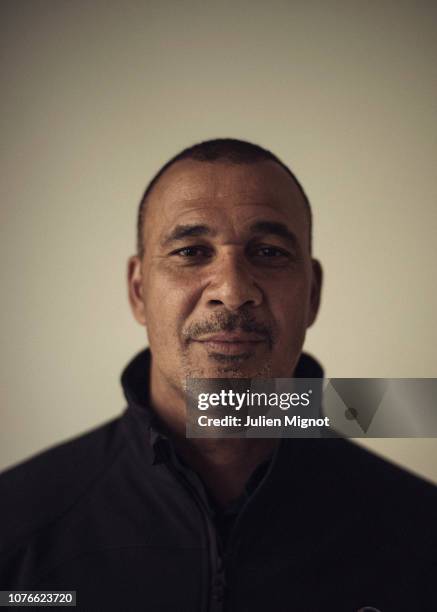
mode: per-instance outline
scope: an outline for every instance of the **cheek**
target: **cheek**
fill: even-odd
[[[193,308],[196,300],[196,290],[180,276],[159,271],[148,275],[148,282],[144,285],[145,309],[149,339],[154,336],[161,342],[166,338],[173,337],[179,333],[183,325]]]
[[[289,337],[297,332],[301,329],[305,329],[309,304],[309,284],[306,278],[302,277],[301,279],[294,279],[295,282],[288,284],[282,284],[279,291],[275,291],[275,297],[270,300],[272,313],[279,327],[279,332],[281,336]]]

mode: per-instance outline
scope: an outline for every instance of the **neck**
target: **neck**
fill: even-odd
[[[257,466],[270,456],[278,443],[278,439],[256,439],[239,438],[195,439],[178,438],[174,440],[176,449],[182,457],[200,476],[213,497],[220,505],[224,506],[241,495],[249,478]]]
[[[152,367],[150,397],[154,412],[159,418],[166,432],[172,440],[176,450],[186,463],[199,474],[210,493],[216,501],[223,506],[242,494],[247,481],[257,466],[271,455],[278,443],[278,439],[250,438],[186,438],[186,405],[183,391],[165,382]]]

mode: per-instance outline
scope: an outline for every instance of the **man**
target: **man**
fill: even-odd
[[[287,170],[249,145],[218,141],[198,147],[168,166],[145,196],[140,214],[138,254],[129,261],[129,294],[135,318],[147,328],[152,357],[150,384],[151,404],[169,431],[180,452],[201,476],[219,502],[226,503],[238,496],[256,465],[272,450],[272,440],[240,440],[198,441],[196,445],[185,439],[185,406],[184,383],[187,378],[246,377],[291,377],[299,360],[306,329],[314,321],[318,309],[321,283],[320,263],[311,259],[311,229],[309,205],[301,188]],[[219,158],[229,150],[229,158]],[[251,163],[239,162],[248,158]]]
[[[289,169],[270,152],[246,142],[224,139],[205,142],[183,151],[161,169],[146,190],[139,209],[137,254],[128,263],[129,298],[136,320],[147,329],[150,348],[136,356],[121,376],[129,407],[122,416],[89,433],[46,452],[5,473],[0,480],[3,531],[0,576],[1,589],[76,590],[78,607],[85,610],[218,611],[356,611],[364,608],[386,610],[437,610],[435,584],[437,495],[433,486],[342,439],[326,439],[186,438],[186,378],[222,378],[323,377],[321,366],[302,351],[306,331],[318,314],[322,281],[321,265],[311,255],[311,210],[303,189]]]

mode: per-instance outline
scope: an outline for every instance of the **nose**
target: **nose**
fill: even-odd
[[[210,282],[204,292],[204,297],[208,307],[224,306],[231,311],[235,311],[244,306],[250,306],[254,307],[259,306],[262,302],[262,291],[253,278],[253,273],[249,268],[249,264],[242,259],[238,254],[228,253],[220,258],[215,264]]]

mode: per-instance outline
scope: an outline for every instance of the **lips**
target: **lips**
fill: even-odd
[[[256,346],[266,341],[265,338],[258,335],[239,332],[221,332],[221,333],[210,335],[195,340],[197,342],[212,352],[231,355],[246,355],[253,351]]]
[[[264,341],[264,337],[254,334],[250,334],[239,332],[223,332],[207,336],[197,339],[198,342],[208,342],[231,343],[256,343]]]

